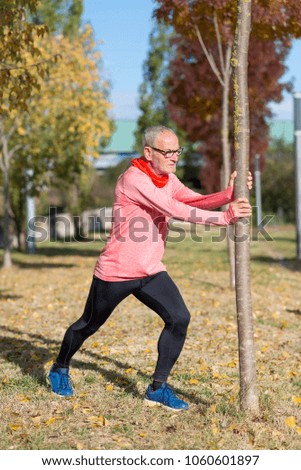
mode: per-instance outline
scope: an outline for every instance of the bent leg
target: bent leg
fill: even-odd
[[[185,341],[188,326],[190,319],[190,314],[178,289],[175,284],[166,272],[160,272],[139,289],[133,292],[134,296],[158,314],[164,321],[165,325],[158,342],[158,359],[154,374],[153,379],[159,381],[166,382],[170,372],[181,352]]]
[[[132,281],[118,282],[107,282],[94,277],[90,289],[83,315],[74,323],[68,328],[65,334],[56,363],[60,367],[68,367],[72,357],[79,349],[85,340],[99,329],[109,317],[117,305],[132,292],[134,286]]]

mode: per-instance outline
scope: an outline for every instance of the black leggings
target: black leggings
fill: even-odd
[[[85,340],[99,329],[109,317],[117,305],[131,293],[144,304],[156,312],[163,320],[165,325],[158,342],[158,360],[153,376],[154,380],[167,381],[168,376],[183,347],[190,318],[189,312],[177,287],[167,273],[163,271],[151,276],[135,280],[116,282],[109,282],[98,279],[94,275],[84,312],[82,317],[69,327],[66,331],[56,363],[61,367],[68,367],[72,357],[79,349]]]

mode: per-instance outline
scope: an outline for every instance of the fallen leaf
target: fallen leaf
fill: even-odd
[[[288,427],[292,428],[296,427],[296,420],[295,416],[290,416],[285,419],[285,423]]]
[[[197,379],[192,379],[194,378],[190,379],[188,383],[192,385],[194,385],[195,383],[195,385],[199,383],[199,380]]]
[[[56,421],[57,418],[55,417],[53,417],[51,418],[46,421],[45,422],[46,425],[49,425]]]
[[[297,404],[301,404],[301,397],[293,396],[292,399],[293,402]]]
[[[8,425],[11,430],[16,431],[22,429],[22,424],[14,423]]]

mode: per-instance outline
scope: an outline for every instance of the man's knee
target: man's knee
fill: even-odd
[[[185,311],[181,312],[181,315],[178,315],[175,319],[173,325],[173,331],[177,333],[177,334],[184,335],[186,334],[188,326],[190,322],[190,314],[188,310],[186,309]]]

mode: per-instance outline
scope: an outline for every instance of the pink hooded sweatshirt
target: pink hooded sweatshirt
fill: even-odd
[[[115,191],[115,200],[113,208],[113,221],[110,236],[96,263],[94,275],[103,280],[112,282],[125,281],[146,277],[162,271],[166,271],[166,267],[162,262],[168,231],[168,222],[171,218],[199,224],[203,224],[225,226],[236,221],[231,205],[226,212],[213,211],[207,210],[216,208],[229,203],[233,200],[233,187],[229,187],[224,191],[208,195],[202,195],[191,190],[182,184],[174,174],[170,174],[166,185],[160,188],[155,185],[150,177],[138,168],[132,166],[119,177]]]

